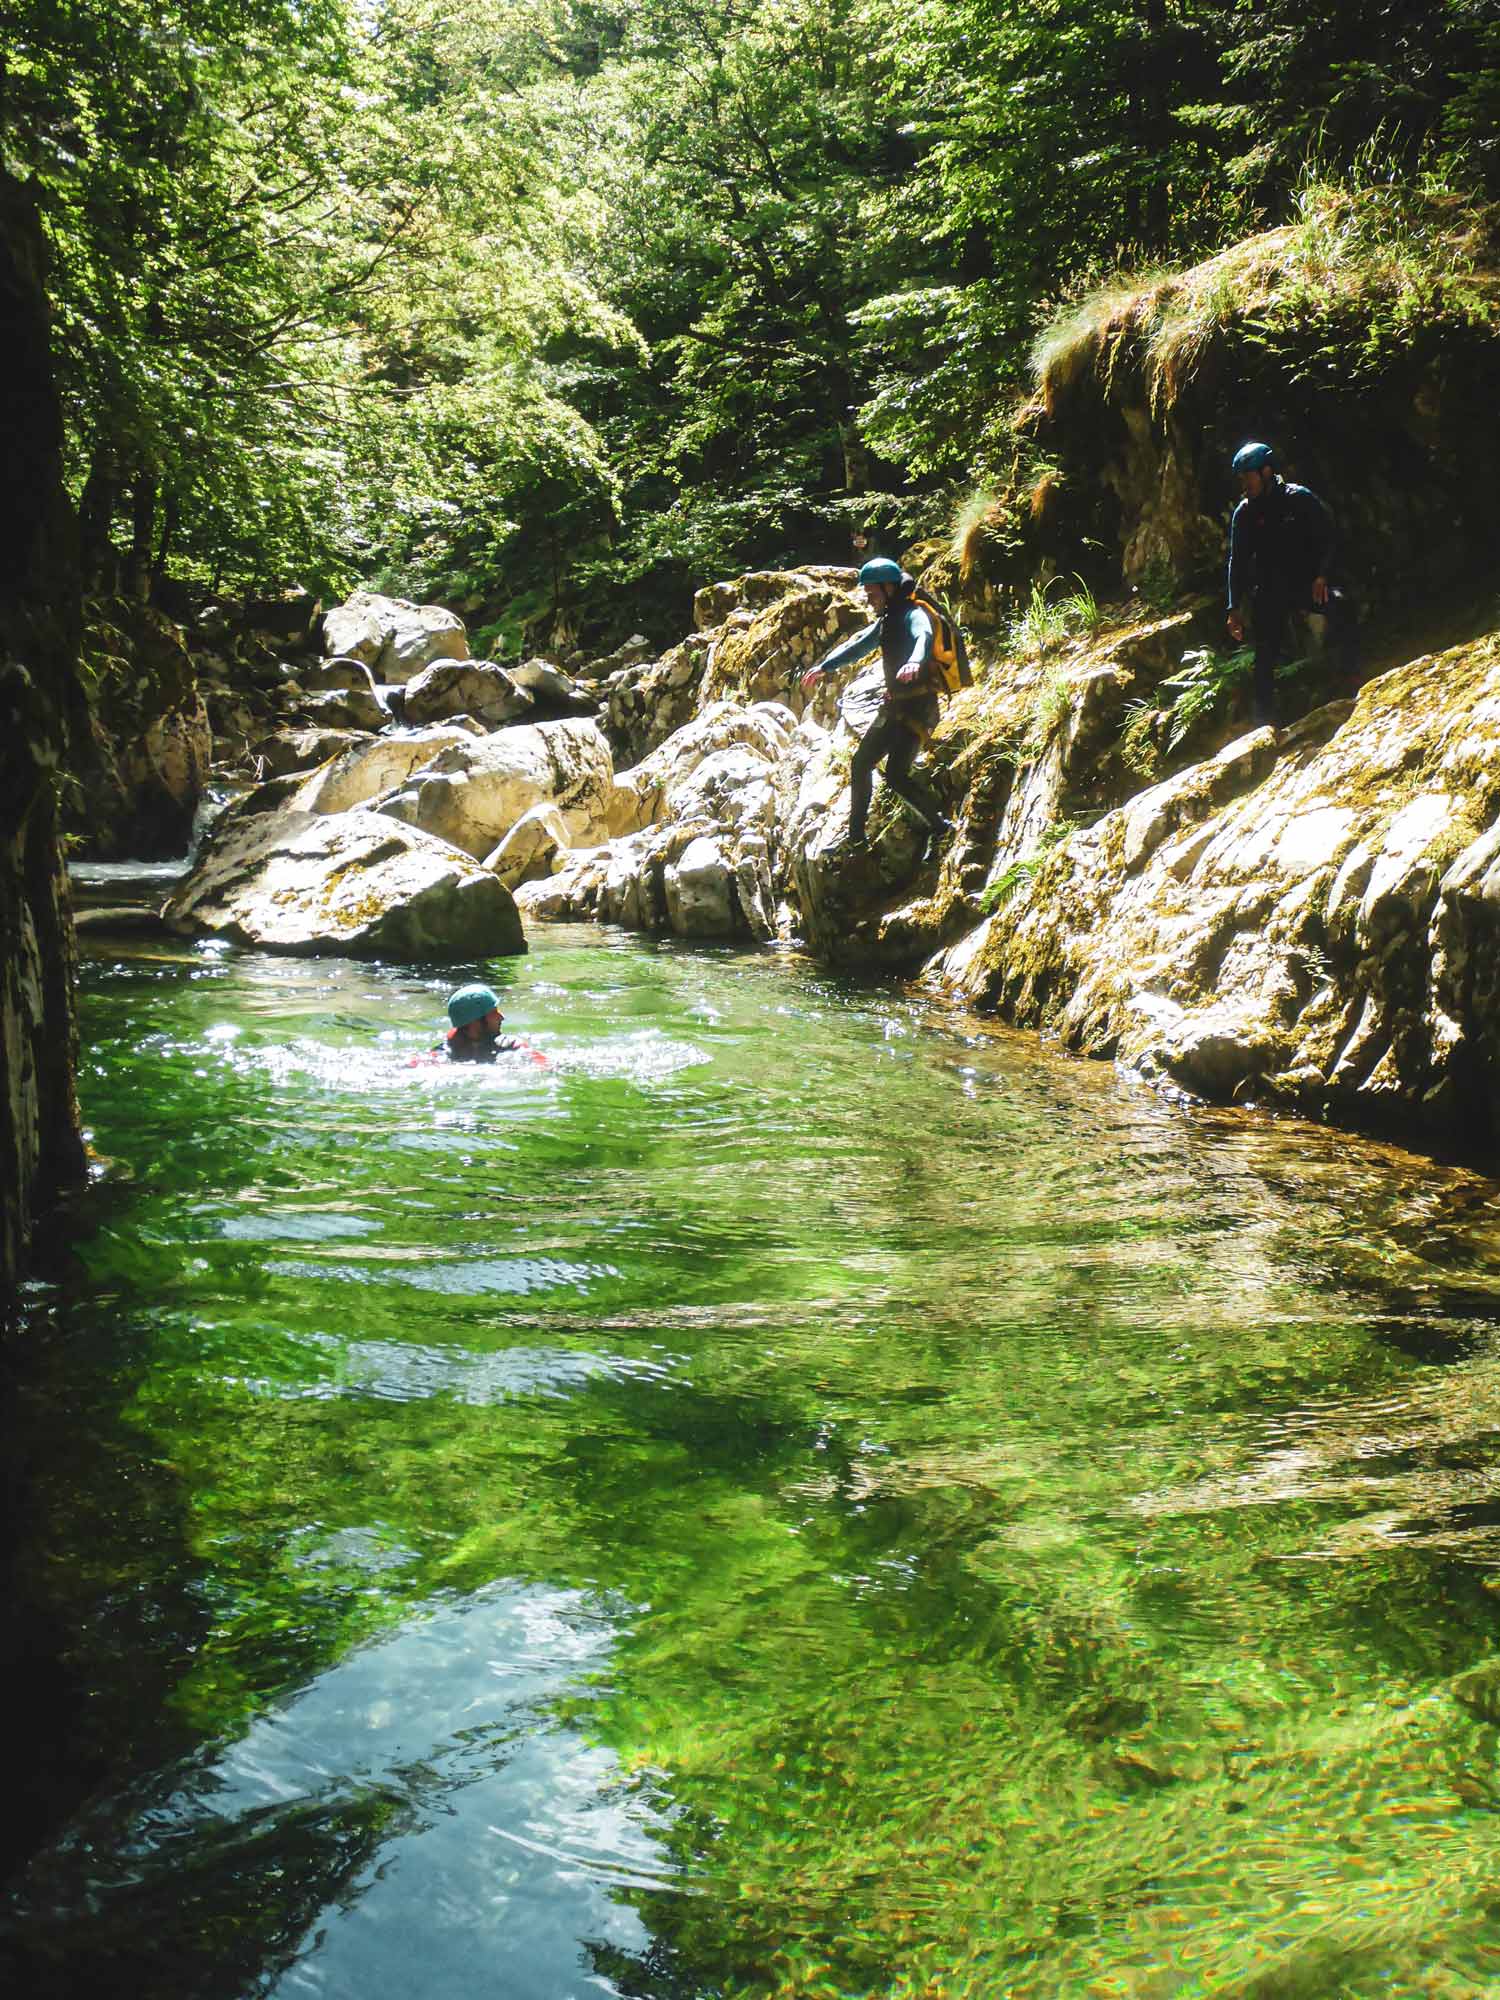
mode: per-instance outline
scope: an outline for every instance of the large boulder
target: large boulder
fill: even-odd
[[[298,683],[305,691],[354,690],[375,694],[375,682],[371,669],[366,663],[351,657],[336,657],[300,665],[295,669]]]
[[[328,690],[303,696],[296,704],[297,718],[303,726],[351,729],[373,733],[382,729],[391,718],[375,694],[373,685],[365,688],[352,687]]]
[[[571,845],[566,824],[557,806],[548,802],[531,807],[516,823],[498,846],[485,860],[484,865],[498,875],[513,890],[526,881],[544,878],[552,872],[560,856],[565,854]]]
[[[298,772],[309,772],[350,750],[366,747],[378,740],[368,733],[346,729],[307,726],[299,728],[280,728],[259,739],[251,746],[250,760],[259,776],[276,777]]]
[[[792,743],[796,718],[780,704],[762,703],[748,710],[723,702],[688,724],[636,768],[616,779],[606,815],[611,839],[594,847],[580,841],[567,853],[558,842],[546,854],[546,867],[529,867],[520,897],[535,913],[549,917],[589,915],[635,928],[672,931],[682,936],[772,936],[776,931],[777,767]]]
[[[472,740],[468,731],[452,726],[436,726],[426,729],[359,739],[313,774],[289,801],[292,811],[338,813],[352,810],[403,784],[415,772],[444,751]]]
[[[443,660],[425,668],[408,682],[404,694],[402,715],[407,722],[418,726],[465,714],[492,728],[527,719],[536,706],[535,697],[502,667],[489,661],[471,660]]]
[[[535,706],[535,719],[553,719],[568,715],[595,714],[599,704],[560,668],[546,659],[535,657],[507,669],[513,682],[531,696]]]
[[[248,946],[275,952],[412,960],[477,959],[525,951],[525,940],[514,899],[500,879],[451,847],[411,828],[362,812],[332,815],[278,812],[240,820],[211,841],[204,856],[164,907],[163,918],[177,932],[225,937]]]
[[[425,606],[368,592],[356,592],[342,605],[330,610],[324,618],[324,655],[350,657],[369,665],[381,681],[404,682],[438,659],[467,659],[469,650],[463,623],[455,614],[439,606]]]
[[[797,725],[795,715],[781,703],[764,702],[748,707],[723,701],[712,705],[675,733],[635,767],[620,774],[619,783],[636,797],[641,825],[665,818],[687,818],[697,811],[702,816],[736,822],[745,814],[734,802],[739,787],[762,783],[788,750]],[[700,781],[697,773],[713,759],[712,768]]]
[[[375,810],[438,835],[477,858],[489,855],[523,815],[538,803],[555,803],[575,844],[605,838],[616,787],[608,744],[593,721],[579,718],[533,725],[519,725],[445,749],[399,788],[379,800]]]

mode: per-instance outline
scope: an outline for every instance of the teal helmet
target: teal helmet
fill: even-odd
[[[1235,453],[1232,462],[1232,471],[1235,476],[1241,476],[1247,473],[1270,468],[1274,461],[1273,448],[1262,442],[1248,442]]]
[[[906,580],[904,573],[896,562],[889,558],[881,557],[866,562],[859,570],[858,581],[861,585],[880,584],[899,589]]]
[[[481,984],[471,984],[458,989],[448,998],[447,1011],[452,1026],[457,1029],[484,1018],[491,1010],[499,1007],[498,998],[491,988]]]

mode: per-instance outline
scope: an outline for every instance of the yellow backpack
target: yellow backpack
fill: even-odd
[[[919,587],[912,590],[909,601],[918,605],[927,613],[933,625],[934,637],[930,663],[930,683],[941,696],[950,697],[960,689],[973,684],[962,632],[950,613],[928,592]]]

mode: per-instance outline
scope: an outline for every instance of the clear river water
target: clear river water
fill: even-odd
[[[94,946],[83,967],[82,1105],[103,1175],[77,1211],[74,1267],[37,1294],[3,1443],[27,1491],[9,1607],[56,1651],[50,1778],[70,1804],[0,1904],[0,1972],[14,1995],[323,2000],[1043,2000],[1239,1996],[1247,2000],[1463,2000],[1500,1985],[1500,1533],[1500,1185],[1478,1173],[1295,1123],[1179,1109],[1125,1080],[900,991],[829,979],[801,961],[568,929],[538,932],[530,957],[490,967],[513,1028],[548,1057],[470,1070],[410,1062],[437,1040],[449,974],[146,942]]]

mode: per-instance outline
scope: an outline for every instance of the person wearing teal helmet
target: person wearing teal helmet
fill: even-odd
[[[500,1040],[503,1017],[496,994],[485,984],[470,984],[458,989],[448,998],[447,1007],[451,1028],[443,1043],[438,1044],[433,1053],[445,1053],[451,1061],[482,1063],[494,1062],[498,1054],[514,1052],[522,1045],[513,1039]]]
[[[875,770],[883,761],[885,782],[916,812],[935,838],[954,831],[931,788],[911,774],[913,760],[939,718],[939,700],[929,672],[935,630],[928,612],[911,599],[915,580],[894,561],[884,557],[867,560],[857,575],[875,621],[831,650],[801,678],[804,689],[811,689],[818,680],[880,649],[887,688],[876,718],[857,745],[851,766],[848,846],[863,849]]]
[[[1276,724],[1275,670],[1286,654],[1293,618],[1310,612],[1326,619],[1329,635],[1350,690],[1358,683],[1357,620],[1350,598],[1328,581],[1335,535],[1332,515],[1322,500],[1308,488],[1282,479],[1271,445],[1252,440],[1235,453],[1230,467],[1242,494],[1230,521],[1226,630],[1237,645],[1247,638],[1247,620],[1254,639],[1253,717],[1258,725]]]

